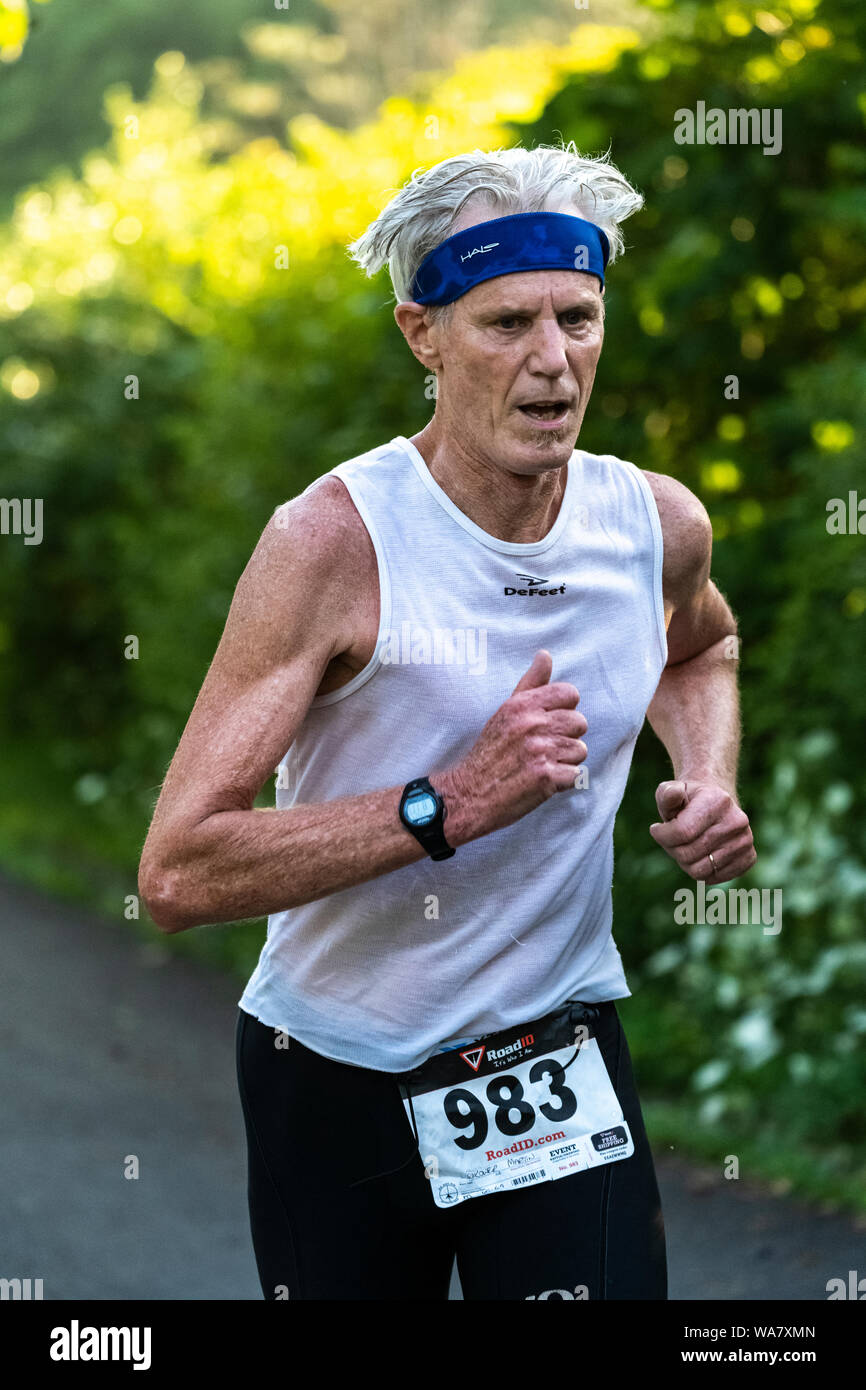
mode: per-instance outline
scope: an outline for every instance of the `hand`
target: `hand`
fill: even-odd
[[[753,866],[757,858],[748,817],[727,790],[712,782],[668,781],[660,784],[656,791],[656,802],[663,821],[650,825],[650,835],[695,880],[724,882],[742,875]]]
[[[575,709],[580,699],[578,689],[566,681],[550,682],[553,660],[550,653],[541,649],[510,694],[489,719],[468,754],[454,767],[430,775],[431,784],[443,793],[448,809],[444,829],[449,844],[460,844],[516,822],[560,791],[574,789],[577,766],[588,756],[583,737],[587,730],[587,719]]]

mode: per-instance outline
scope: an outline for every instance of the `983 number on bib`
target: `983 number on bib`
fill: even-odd
[[[536,1126],[537,1112],[552,1123],[560,1123],[569,1119],[576,1113],[578,1106],[576,1094],[566,1085],[566,1071],[564,1066],[553,1058],[548,1057],[532,1063],[527,1079],[535,1086],[546,1079],[552,1100],[539,1103],[536,1108],[526,1100],[522,1081],[517,1074],[506,1074],[493,1077],[486,1085],[484,1094],[489,1107],[493,1107],[492,1124],[499,1134],[511,1138],[525,1134]],[[474,1091],[463,1085],[448,1091],[443,1100],[444,1113],[450,1124],[458,1130],[472,1129],[472,1134],[454,1137],[454,1143],[465,1152],[480,1147],[488,1137],[490,1126],[489,1110]]]

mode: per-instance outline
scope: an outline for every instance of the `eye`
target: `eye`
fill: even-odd
[[[587,311],[582,309],[573,309],[565,313],[564,317],[569,323],[573,325],[586,320],[588,317]]]
[[[523,321],[518,316],[514,315],[506,315],[508,316],[503,316],[497,321],[499,326],[507,330],[511,327],[518,324]]]

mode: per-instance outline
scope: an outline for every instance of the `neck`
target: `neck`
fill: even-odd
[[[559,513],[568,477],[567,463],[551,467],[538,474],[513,473],[482,456],[470,446],[442,434],[434,420],[410,440],[424,460],[434,480],[466,516],[490,535],[509,543],[533,543],[541,540],[549,533]]]

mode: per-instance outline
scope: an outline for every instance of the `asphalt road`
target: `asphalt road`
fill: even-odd
[[[0,876],[0,1278],[42,1278],[45,1299],[261,1299],[247,1224],[245,1146],[233,1061],[238,983],[207,968],[170,956],[156,930],[152,943]],[[735,1182],[656,1150],[668,1240],[671,1298],[717,1300],[826,1299],[826,1280],[857,1270],[866,1276],[866,1232],[862,1220],[820,1213],[741,1178]],[[124,1163],[130,1154],[138,1158],[139,1178],[124,1178]],[[455,1274],[451,1298],[461,1298]]]

